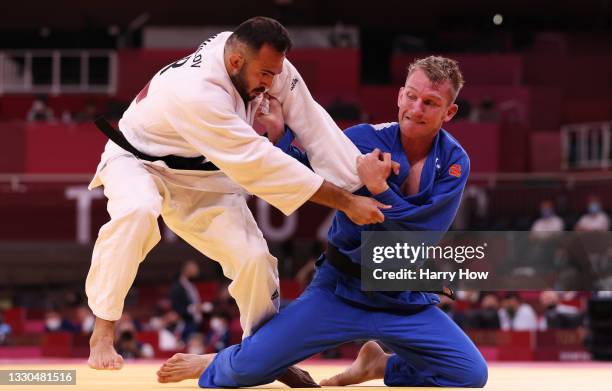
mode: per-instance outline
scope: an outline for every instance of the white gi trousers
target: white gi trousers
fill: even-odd
[[[109,142],[95,178],[90,187],[102,184],[108,201],[107,207],[111,220],[101,227],[94,247],[90,269],[86,281],[86,291],[89,306],[97,317],[111,321],[119,319],[122,313],[125,298],[134,280],[140,263],[161,238],[157,220],[160,215],[171,230],[206,256],[220,263],[225,276],[231,279],[228,291],[236,301],[240,311],[240,321],[246,337],[277,312],[279,305],[279,282],[276,258],[270,254],[265,240],[247,206],[244,191],[220,172],[211,172],[174,170],[139,160]]]

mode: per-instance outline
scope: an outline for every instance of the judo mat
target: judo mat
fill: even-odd
[[[0,385],[0,390],[85,390],[98,391],[192,390],[199,390],[196,380],[187,380],[177,383],[163,384],[157,383],[155,373],[163,361],[127,361],[120,371],[101,371],[90,369],[83,360],[52,360],[22,361],[3,359],[0,362],[0,370],[76,370],[76,385]],[[523,391],[571,391],[612,391],[612,363],[592,362],[569,363],[527,362],[499,363],[489,363],[489,380],[484,389],[494,391],[518,390]],[[299,366],[311,373],[316,382],[342,371],[349,365],[350,361],[327,360],[305,361]],[[331,390],[352,390],[375,391],[386,389],[395,391],[408,390],[412,391],[423,390],[452,390],[452,388],[422,388],[418,387],[402,388],[386,388],[381,380],[363,383],[358,386],[334,387],[325,387]],[[283,384],[276,382],[255,388],[259,390],[265,389],[276,390],[286,388]]]

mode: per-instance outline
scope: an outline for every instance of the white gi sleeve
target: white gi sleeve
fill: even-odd
[[[361,155],[358,149],[344,134],[323,107],[314,100],[300,75],[296,69],[289,61],[285,59],[283,72],[276,81],[276,85],[271,89],[271,94],[278,98],[282,105],[285,122],[294,132],[297,138],[308,154],[311,165],[315,171],[329,181],[340,187],[352,192],[363,186],[356,170],[356,157]]]
[[[271,144],[267,138],[259,136],[253,128],[236,114],[233,108],[230,97],[221,93],[205,100],[187,101],[176,95],[167,98],[166,119],[182,137],[218,167],[230,178],[249,192],[258,196],[288,215],[305,203],[322,186],[323,178],[310,170]]]

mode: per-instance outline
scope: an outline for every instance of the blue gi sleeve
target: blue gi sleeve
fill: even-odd
[[[291,144],[295,139],[295,135],[293,131],[287,126],[285,126],[285,131],[282,137],[279,139],[275,145],[287,154],[291,156],[312,170],[307,154],[307,153],[301,150],[297,147]]]
[[[433,195],[424,203],[420,205],[410,202],[410,197],[405,197],[395,192],[391,187],[384,192],[374,196],[381,203],[393,206],[388,209],[380,209],[386,218],[384,224],[387,229],[399,231],[413,230],[434,231],[446,231],[450,226],[459,207],[463,191],[469,175],[470,165],[468,156],[464,154],[448,165],[440,176],[434,183]]]

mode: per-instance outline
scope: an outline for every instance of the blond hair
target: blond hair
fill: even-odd
[[[457,61],[445,57],[437,56],[430,56],[425,58],[417,59],[410,64],[407,69],[408,71],[407,78],[418,69],[423,71],[428,78],[434,85],[438,85],[448,81],[452,88],[453,92],[450,103],[453,103],[457,97],[460,90],[464,84],[464,80],[458,65]]]

